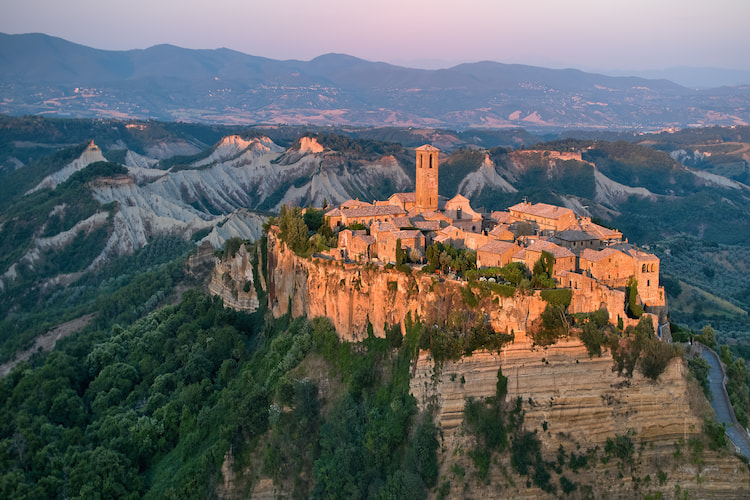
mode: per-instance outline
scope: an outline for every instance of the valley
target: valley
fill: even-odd
[[[116,51],[97,50],[41,34],[12,35],[0,33],[0,89],[5,97],[0,103],[0,113],[71,118],[96,118],[227,124],[293,124],[327,126],[446,128],[462,130],[473,128],[526,128],[544,131],[566,129],[658,131],[671,128],[750,125],[750,87],[743,85],[696,90],[662,79],[608,76],[569,69],[553,69],[485,61],[436,70],[422,70],[369,61],[342,54],[324,54],[309,61],[268,59],[224,49],[201,51],[161,44],[144,50]],[[40,68],[26,64],[28,60],[48,61]]]
[[[658,257],[675,340],[713,342],[728,373],[727,389],[740,419],[750,403],[745,358],[750,350],[747,293],[750,200],[747,127],[710,128],[653,134],[574,132],[541,136],[521,130],[510,131],[327,127],[240,126],[1,117],[0,122],[0,233],[3,256],[0,260],[0,358],[5,363],[24,351],[29,355],[0,380],[0,399],[6,419],[0,426],[1,497],[87,496],[90,492],[150,498],[341,497],[364,496],[549,498],[658,497],[741,498],[747,496],[748,468],[724,440],[724,429],[713,421],[695,351],[659,342],[643,320],[627,317],[620,328],[615,314],[602,322],[591,294],[574,292],[559,325],[545,326],[543,318],[551,296],[528,284],[475,281],[459,272],[430,272],[419,265],[343,262],[325,254],[338,248],[311,218],[322,209],[350,201],[370,202],[415,189],[415,147],[428,142],[441,145],[439,196],[465,195],[480,215],[505,210],[524,201],[557,206],[623,232],[623,237]],[[304,218],[304,248],[290,249],[276,228],[282,207],[318,207]],[[36,348],[44,333],[60,337],[49,354]],[[74,324],[69,335],[56,335],[54,327]]]

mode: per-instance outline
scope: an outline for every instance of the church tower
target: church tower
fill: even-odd
[[[431,145],[424,145],[416,149],[416,207],[423,211],[436,211],[438,208],[438,161],[439,149]]]

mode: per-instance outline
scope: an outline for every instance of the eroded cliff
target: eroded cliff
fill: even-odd
[[[349,341],[361,340],[366,334],[368,321],[372,323],[375,335],[381,337],[385,335],[384,325],[399,325],[408,313],[430,322],[445,322],[450,312],[467,307],[462,298],[462,290],[467,284],[418,273],[407,275],[394,269],[389,270],[373,265],[349,264],[321,258],[304,259],[297,256],[271,233],[268,239],[269,273],[269,305],[275,317],[288,313],[290,306],[292,316],[326,316],[332,321],[340,338]],[[512,297],[487,297],[479,306],[488,316],[495,330],[504,333],[525,332],[530,324],[540,315],[546,304],[537,293],[528,295],[517,294]]]
[[[211,279],[208,286],[209,292],[222,298],[226,306],[240,311],[253,312],[259,308],[259,302],[254,282],[252,259],[251,252],[255,252],[255,247],[251,246],[252,250],[248,250],[248,245],[242,244],[233,256],[226,256],[221,259],[216,259],[216,265],[211,275]],[[205,244],[201,247],[206,247],[210,249],[210,245]]]
[[[503,348],[502,353],[477,352],[458,361],[435,364],[428,352],[421,352],[413,373],[411,389],[422,410],[432,406],[444,435],[440,452],[441,474],[450,484],[451,497],[461,497],[465,488],[470,489],[474,498],[523,498],[556,497],[536,487],[526,487],[526,478],[514,475],[509,453],[499,455],[488,476],[489,482],[479,481],[469,475],[459,481],[453,470],[476,470],[468,453],[477,442],[463,426],[463,410],[467,398],[485,398],[495,395],[499,368],[508,379],[508,402],[521,398],[525,412],[524,427],[539,436],[545,460],[554,461],[560,449],[599,458],[600,462],[573,473],[564,472],[578,487],[573,497],[597,497],[631,498],[660,492],[666,499],[687,492],[689,498],[746,498],[750,493],[750,477],[747,467],[728,450],[714,452],[703,446],[698,454],[695,449],[702,440],[703,416],[710,411],[703,396],[690,380],[683,359],[675,358],[655,382],[636,372],[632,378],[620,376],[613,369],[613,358],[608,354],[590,359],[584,346],[576,339],[571,338],[546,348],[535,347],[526,336],[517,335],[513,343]],[[604,454],[608,439],[615,439],[617,435],[627,436],[634,444],[632,465],[613,459],[605,463]]]

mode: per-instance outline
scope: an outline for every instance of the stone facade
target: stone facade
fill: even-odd
[[[439,150],[433,146],[429,145],[420,146],[416,151],[416,208],[423,211],[434,210],[438,210],[438,174]]]

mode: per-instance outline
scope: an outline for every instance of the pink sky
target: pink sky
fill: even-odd
[[[0,9],[0,32],[11,33],[43,32],[78,43],[104,49],[145,48],[162,42],[188,48],[229,48],[249,54],[273,58],[307,60],[328,52],[345,53],[365,59],[419,67],[446,67],[458,63],[485,60],[560,68],[567,67],[601,71],[623,69],[638,70],[685,66],[704,66],[750,70],[750,35],[747,26],[750,15],[750,0],[515,0],[430,0],[381,0],[377,2],[357,0],[272,0],[265,2],[250,0],[130,0],[124,3],[98,0],[3,0]]]

